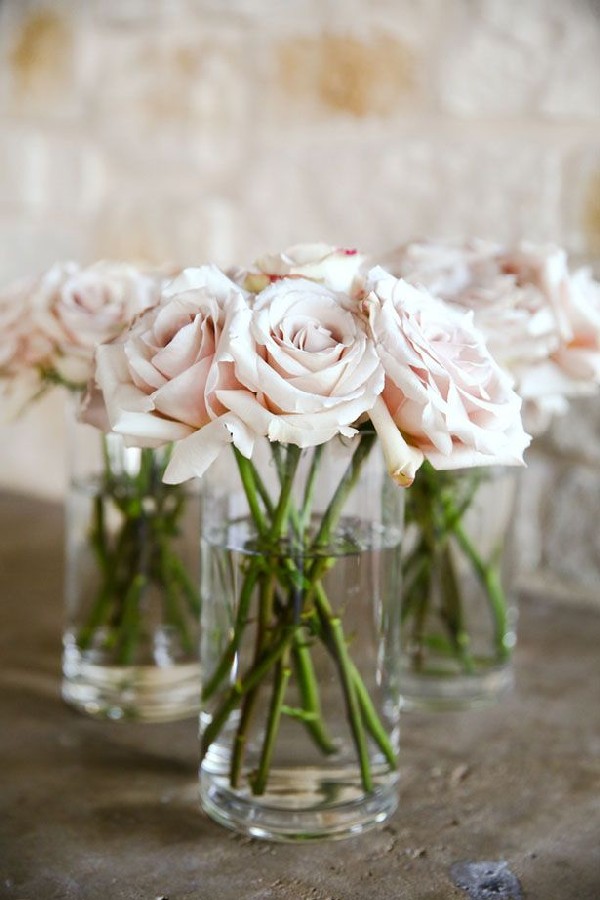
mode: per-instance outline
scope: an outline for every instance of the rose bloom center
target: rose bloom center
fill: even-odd
[[[294,319],[282,321],[278,341],[282,345],[291,345],[299,350],[311,353],[315,353],[334,348],[342,342],[342,336],[333,332],[330,328],[312,319],[303,320]]]

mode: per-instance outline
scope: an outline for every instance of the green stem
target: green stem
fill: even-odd
[[[355,690],[360,705],[364,723],[373,738],[379,746],[390,766],[395,769],[398,764],[398,759],[388,735],[377,713],[359,672],[354,663],[350,662],[350,669]]]
[[[255,586],[260,574],[259,559],[255,558],[242,586],[234,626],[233,636],[224,651],[217,667],[202,690],[202,698],[205,702],[213,695],[229,672],[240,646],[245,626],[247,622],[250,604]]]
[[[440,551],[440,586],[442,602],[441,617],[446,626],[452,643],[466,673],[473,674],[476,667],[470,649],[470,638],[465,626],[460,589],[450,546],[447,541]]]
[[[108,549],[105,518],[105,500],[103,494],[99,493],[94,497],[93,506],[93,522],[90,537],[90,542],[96,554],[100,566],[105,573],[109,568]]]
[[[421,671],[425,664],[425,632],[430,600],[430,596],[434,562],[430,559],[430,564],[424,567],[418,581],[415,584],[415,607],[412,631],[412,636],[414,647],[412,654],[413,664],[416,670]]]
[[[266,522],[258,500],[258,493],[255,481],[254,474],[255,470],[251,462],[242,455],[234,445],[233,449],[238,467],[242,483],[253,520],[261,538],[265,537],[268,531],[268,527]]]
[[[105,581],[98,593],[94,605],[85,625],[80,628],[78,632],[77,639],[78,648],[82,651],[86,651],[92,644],[96,630],[109,618],[113,600],[112,589],[111,585]]]
[[[124,599],[121,627],[121,642],[118,661],[122,665],[132,665],[139,633],[140,620],[139,605],[140,598],[147,582],[146,576],[139,572],[133,578]]]
[[[111,586],[112,574],[109,559],[109,554],[107,542],[104,509],[104,497],[99,494],[94,497],[93,508],[94,512],[92,528],[90,534],[90,541],[103,574],[103,580],[90,614],[85,625],[78,632],[78,646],[83,651],[87,650],[91,644],[96,630],[109,616],[111,605]]]
[[[419,600],[422,596],[423,590],[423,582],[426,572],[430,565],[429,554],[421,542],[412,556],[406,559],[402,567],[402,594],[401,617],[401,625],[405,624],[418,606]]]
[[[486,565],[481,558],[461,525],[457,524],[454,528],[454,533],[463,551],[470,561],[489,599],[494,620],[495,642],[497,653],[500,661],[506,661],[510,655],[510,649],[506,645],[506,636],[508,631],[507,610],[506,598],[501,583],[497,566]]]
[[[315,585],[315,601],[323,629],[329,640],[333,653],[333,658],[339,673],[346,706],[349,723],[358,756],[363,788],[367,792],[371,791],[373,786],[368,749],[349,656],[345,639],[340,619],[334,615],[324,591],[320,585]]]
[[[303,710],[308,714],[303,719],[309,732],[317,745],[325,755],[329,755],[336,752],[336,747],[328,735],[323,722],[318,684],[309,648],[301,629],[297,628],[294,634],[293,655]]]
[[[280,657],[293,638],[293,629],[283,629],[279,639],[263,657],[258,663],[254,665],[244,678],[232,685],[219,708],[203,732],[201,744],[201,759],[203,759],[209,747],[219,735],[229,716],[239,703],[241,698],[260,683],[267,673]]]
[[[253,467],[253,476],[256,488],[263,503],[268,516],[272,518],[274,510],[274,506],[267,489],[256,467]]]
[[[256,795],[262,795],[265,790],[273,754],[275,741],[278,731],[282,710],[282,706],[287,686],[291,673],[288,663],[288,651],[287,647],[275,666],[272,695],[268,714],[264,739],[257,772],[251,780],[252,791]]]
[[[322,522],[314,542],[315,548],[325,546],[329,543],[331,534],[338,522],[346,501],[359,479],[363,462],[369,454],[376,440],[376,435],[368,433],[361,436],[360,442],[353,455],[349,465],[340,482],[323,516]]]
[[[125,590],[121,593],[120,588],[119,577],[131,538],[132,523],[128,519],[122,527],[114,550],[111,554],[108,550],[104,567],[104,579],[99,589],[94,605],[85,625],[78,632],[78,645],[83,650],[88,649],[93,640],[95,630],[104,623],[109,624],[112,618],[116,619],[117,627],[120,627],[124,608],[124,601],[129,583],[129,569]]]
[[[168,570],[173,578],[180,587],[190,609],[196,621],[200,613],[201,607],[199,590],[194,586],[187,570],[181,559],[173,553],[169,552],[167,562]]]
[[[179,607],[179,593],[177,589],[177,581],[170,577],[171,569],[168,550],[163,546],[161,556],[162,565],[159,582],[164,592],[166,617],[170,625],[179,632],[182,648],[190,655],[196,650],[185,616]]]
[[[236,734],[230,767],[230,782],[233,787],[237,787],[242,769],[245,750],[248,740],[248,734],[259,694],[260,684],[249,691],[242,700],[240,718]],[[261,585],[259,608],[253,665],[257,664],[264,655],[269,643],[269,633],[273,611],[274,579],[274,574],[271,569],[263,578]]]
[[[229,776],[230,786],[235,789],[239,786],[241,775],[243,761],[247,744],[250,725],[253,717],[259,695],[260,684],[256,684],[242,699],[239,721],[233,744]]]
[[[299,518],[300,531],[303,533],[310,522],[313,500],[320,463],[324,448],[324,445],[317,445],[314,449],[313,454],[304,492],[303,503],[300,511]]]
[[[301,457],[301,449],[293,444],[288,446],[286,457],[283,467],[281,478],[281,491],[279,501],[274,513],[272,525],[269,534],[269,541],[278,541],[282,536],[288,512],[289,503],[293,486],[293,479]]]

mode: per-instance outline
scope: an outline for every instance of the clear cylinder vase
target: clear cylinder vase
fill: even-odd
[[[166,721],[196,715],[200,704],[199,623],[199,495],[195,485],[166,486],[161,480],[171,448],[154,449],[126,448],[120,435],[104,434],[87,425],[77,423],[72,409],[69,416],[68,437],[70,477],[66,502],[65,565],[66,623],[63,639],[63,698],[68,704],[92,716],[114,720]]]
[[[223,454],[204,479],[202,515],[202,627],[201,798],[204,809],[219,823],[255,837],[283,841],[340,838],[364,831],[386,820],[396,808],[399,737],[399,589],[403,493],[389,480],[373,433],[363,432],[352,439],[332,439],[328,444],[302,451],[293,445],[267,444],[258,448],[250,463],[233,450]]]
[[[514,523],[518,478],[517,469],[496,467],[440,472],[425,463],[406,494],[406,537],[403,550],[402,609],[402,664],[401,691],[403,708],[450,709],[490,704],[509,690],[513,683],[512,655],[516,639],[516,550],[514,536]]]

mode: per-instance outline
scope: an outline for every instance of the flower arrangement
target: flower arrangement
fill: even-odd
[[[213,265],[186,270],[163,289],[161,304],[138,317],[119,340],[98,348],[95,380],[102,391],[111,428],[139,446],[157,446],[170,441],[177,442],[164,479],[175,483],[202,474],[230,442],[245,458],[251,458],[256,437],[307,448],[323,444],[337,434],[351,437],[363,417],[369,417],[380,439],[392,478],[406,487],[425,458],[441,469],[497,463],[519,464],[529,440],[520,423],[520,400],[507,376],[492,357],[469,315],[451,309],[428,293],[376,267],[362,274],[363,258],[353,251],[331,251],[310,266],[310,280],[292,265],[287,275],[275,273],[234,273],[235,280]],[[336,256],[355,260],[347,272],[345,290],[328,286],[328,270]],[[257,292],[246,290],[243,285],[267,284]]]
[[[19,414],[29,402],[36,399],[52,386],[59,385],[71,391],[83,391],[94,371],[94,353],[98,345],[114,338],[137,313],[156,304],[160,295],[160,279],[125,263],[105,261],[84,268],[73,262],[57,263],[41,276],[26,278],[12,284],[0,291],[0,323],[3,337],[0,349],[0,394],[6,416]]]
[[[380,257],[381,264],[399,277],[431,291],[451,309],[471,314],[493,357],[512,380],[523,404],[525,426],[535,435],[544,432],[555,414],[566,411],[570,397],[597,392],[600,384],[600,286],[586,269],[569,272],[565,253],[560,248],[523,244],[509,248],[485,241],[454,242],[413,241]],[[405,545],[403,600],[404,657],[412,675],[429,676],[429,687],[406,678],[407,693],[421,691],[426,701],[442,702],[443,678],[452,675],[471,682],[463,691],[483,696],[510,682],[508,663],[514,642],[514,617],[502,574],[504,526],[510,524],[506,493],[512,489],[505,478],[491,479],[490,471],[474,469],[452,475],[424,465],[408,495],[406,520],[412,539]],[[482,615],[487,616],[487,643],[475,629]]]
[[[407,243],[382,256],[381,263],[392,272],[413,284],[422,285],[454,308],[472,312],[476,326],[483,335],[494,358],[513,378],[516,390],[523,400],[527,427],[537,435],[548,427],[554,415],[567,412],[569,398],[596,393],[600,384],[600,284],[586,267],[570,272],[565,251],[553,245],[545,246],[524,242],[513,247],[483,241],[455,242],[416,241]]]
[[[334,664],[364,795],[374,790],[379,767],[395,770],[395,748],[386,719],[379,714],[351,652],[352,636],[345,631],[343,609],[331,597],[340,556],[360,549],[349,532],[346,511],[375,444],[380,444],[392,482],[409,487],[423,462],[440,469],[494,464],[519,465],[528,440],[520,420],[520,401],[508,377],[494,361],[468,313],[460,312],[379,267],[365,268],[365,258],[356,252],[309,244],[260,260],[252,270],[225,273],[212,264],[186,270],[163,288],[160,304],[140,314],[118,339],[98,348],[96,377],[111,428],[134,445],[150,447],[176,442],[163,479],[170,484],[200,476],[231,447],[249,511],[239,543],[217,564],[226,572],[236,571],[237,599],[227,623],[205,639],[202,756],[209,766],[228,756],[227,786],[261,796],[269,789],[270,769],[283,717],[302,720],[322,754],[336,753],[336,743],[328,740],[313,661],[322,648]],[[329,492],[327,505],[316,515],[323,452],[340,441],[351,453]],[[250,734],[259,692],[270,688],[271,700],[261,736]],[[258,462],[266,438],[277,481],[269,486]],[[254,650],[243,668],[241,647],[251,632]],[[244,756],[255,743],[261,745],[255,766],[245,766]],[[225,752],[218,744],[233,729],[232,746]],[[305,473],[301,491],[295,482],[301,467]],[[215,658],[209,640],[221,647]]]
[[[142,462],[137,476],[118,479],[108,463],[101,491],[124,516],[114,545],[100,528],[107,511],[100,505],[89,538],[107,579],[76,639],[93,650],[96,625],[120,646],[120,663],[133,662],[140,623],[141,561],[126,551],[138,511],[145,511],[144,533],[154,535],[148,578],[167,590],[173,622],[180,619],[182,598],[193,607],[197,601],[190,583],[177,585],[181,572],[168,553],[169,537],[178,529],[179,485],[230,458],[247,512],[222,524],[220,553],[206,548],[206,566],[232,596],[225,620],[204,634],[202,766],[218,769],[220,788],[259,798],[276,790],[275,761],[284,721],[300,722],[320,755],[341,760],[341,737],[332,733],[319,672],[321,653],[333,667],[361,792],[372,797],[383,771],[394,771],[397,739],[390,695],[383,704],[374,696],[381,678],[369,679],[354,650],[356,626],[338,592],[348,558],[366,551],[392,562],[397,537],[388,514],[384,530],[366,532],[357,499],[360,482],[379,447],[393,486],[404,486],[412,538],[404,555],[404,627],[411,636],[411,661],[418,670],[434,645],[470,675],[477,665],[462,604],[457,545],[484,591],[494,623],[497,661],[509,652],[507,611],[497,567],[498,547],[485,560],[471,541],[465,522],[492,466],[519,466],[529,442],[521,417],[521,406],[537,427],[542,415],[565,404],[566,397],[596,389],[600,375],[600,310],[598,285],[585,271],[569,275],[563,252],[524,245],[510,250],[481,242],[462,245],[419,242],[375,258],[325,245],[301,245],[261,258],[250,268],[225,271],[211,264],[186,269],[167,281],[119,264],[54,266],[44,277],[19,283],[0,295],[0,323],[4,325],[0,359],[0,391],[13,408],[19,408],[55,383],[79,392],[90,379],[80,416],[105,431],[108,442],[117,434]],[[426,632],[432,583],[442,584],[434,603],[441,608],[443,635]],[[122,572],[121,606],[114,600],[115,572]],[[260,697],[268,690],[271,700],[261,716]],[[332,475],[328,456],[344,460]],[[396,509],[385,490],[378,499]]]
[[[164,619],[177,632],[182,656],[197,659],[196,620],[198,613],[198,587],[187,571],[177,546],[187,513],[187,500],[183,489],[163,484],[162,476],[171,448],[160,451],[125,449],[116,434],[102,434],[99,471],[89,480],[75,476],[67,520],[85,531],[84,549],[71,534],[67,546],[67,598],[70,627],[65,634],[65,697],[82,693],[82,667],[108,664],[124,667],[147,661],[144,635],[149,627],[148,605],[156,594],[164,598]],[[99,345],[116,337],[134,316],[158,304],[163,278],[124,263],[104,261],[84,268],[71,262],[57,264],[41,276],[22,280],[0,292],[0,322],[3,336],[0,348],[0,396],[5,413],[13,418],[52,387],[61,387],[79,403],[95,368],[94,354]],[[94,405],[87,411],[93,420]]]

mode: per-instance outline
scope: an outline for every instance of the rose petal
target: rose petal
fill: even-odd
[[[248,459],[252,455],[253,443],[252,433],[234,416],[229,414],[216,419],[178,443],[174,448],[173,453],[163,477],[164,483],[177,484],[194,476],[201,477],[216,459],[225,446],[233,442]]]

